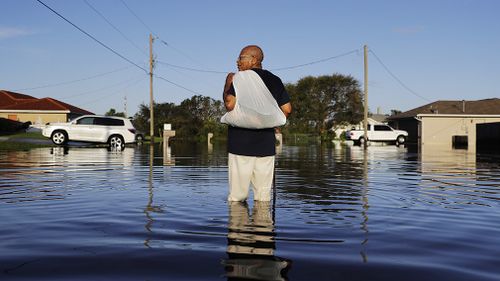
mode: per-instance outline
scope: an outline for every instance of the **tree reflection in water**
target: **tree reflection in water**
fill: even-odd
[[[249,210],[247,202],[228,202],[229,216],[227,242],[227,251],[228,259],[223,261],[228,280],[239,280],[243,279],[262,280],[287,280],[286,273],[290,267],[291,261],[280,258],[274,255],[276,245],[275,241],[274,222],[270,211],[271,203],[255,201],[251,218],[249,215]]]

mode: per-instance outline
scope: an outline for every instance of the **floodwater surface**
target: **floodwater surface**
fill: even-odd
[[[174,144],[164,156],[161,147],[140,146],[126,148],[122,151],[109,151],[103,148],[75,147],[38,148],[27,151],[0,151],[0,280],[319,280],[500,280],[500,164],[496,157],[479,157],[460,150],[445,152],[438,151],[410,152],[406,148],[393,146],[369,147],[366,152],[358,147],[284,146],[276,157],[275,200],[269,202],[227,203],[227,154],[224,146],[208,147],[197,144]]]

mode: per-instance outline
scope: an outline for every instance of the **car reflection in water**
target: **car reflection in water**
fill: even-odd
[[[228,259],[223,261],[228,280],[248,279],[257,280],[287,280],[286,273],[290,267],[291,261],[274,256],[275,246],[275,241],[274,222],[270,210],[271,202],[261,202],[255,201],[252,215],[250,218],[248,206],[246,202],[229,202],[229,216],[227,242],[227,251]]]
[[[60,164],[67,163],[73,166],[76,164],[81,164],[85,165],[90,163],[94,165],[118,164],[126,166],[131,166],[133,163],[135,150],[132,148],[128,148],[90,147],[74,147],[62,146],[60,147],[54,147],[50,148],[50,154],[53,158],[54,164]]]

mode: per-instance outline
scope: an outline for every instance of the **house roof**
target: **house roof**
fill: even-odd
[[[20,110],[27,111],[25,110],[48,111],[67,111],[71,113],[90,115],[93,115],[93,113],[83,109],[77,107],[52,98],[45,98],[39,99],[31,96],[2,90],[0,93],[0,110]]]
[[[55,110],[66,110],[72,113],[93,115],[93,113],[77,107],[51,98],[41,98],[43,99],[38,99],[25,102],[4,107],[0,107],[0,109],[6,110],[44,110],[48,111]]]
[[[387,119],[388,115],[382,114],[373,114],[369,117],[372,118],[374,121],[382,123],[383,122]]]
[[[27,95],[13,92],[4,90],[0,90],[0,107],[16,104],[28,101],[36,100],[37,98]]]
[[[411,118],[415,117],[419,114],[449,114],[472,115],[491,115],[500,114],[500,98],[490,98],[492,99],[487,99],[471,101],[462,100],[448,101],[436,101],[414,109],[392,116],[388,117],[389,120],[393,120],[407,118]]]

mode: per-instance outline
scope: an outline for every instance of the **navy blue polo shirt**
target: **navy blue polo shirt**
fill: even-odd
[[[236,155],[255,156],[261,157],[268,156],[272,156],[276,154],[275,145],[276,140],[274,128],[262,129],[251,129],[229,126],[228,129],[228,152]],[[254,68],[251,70],[258,74],[277,102],[279,107],[291,101],[280,78],[268,71],[262,69]],[[233,85],[228,93],[229,94],[236,96]]]

